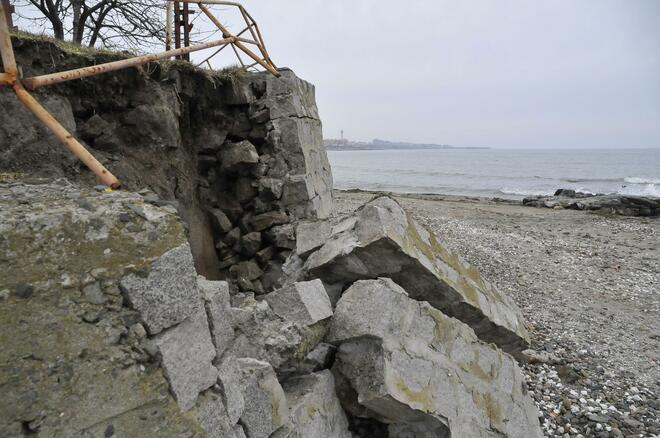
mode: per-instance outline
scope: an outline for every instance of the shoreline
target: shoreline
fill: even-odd
[[[359,189],[340,189],[334,188],[333,192],[360,194],[361,193],[415,199],[446,201],[488,202],[501,204],[522,205],[522,200],[497,197],[476,196],[449,194],[422,192],[401,192],[383,191]]]

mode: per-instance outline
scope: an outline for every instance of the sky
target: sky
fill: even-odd
[[[415,0],[398,2],[387,0],[241,0],[243,4],[259,24],[274,63],[288,67],[315,85],[325,138],[338,138],[342,129],[346,138],[359,141],[378,139],[472,147],[523,148],[660,148],[660,0]],[[216,7],[219,17],[237,31],[240,24],[236,17]],[[198,30],[210,25],[199,20],[195,24]],[[217,62],[234,62],[225,58]]]
[[[278,66],[289,66],[301,77],[315,84],[325,138],[338,138],[342,129],[346,138],[365,142],[375,138],[404,141],[504,148],[599,148],[660,147],[660,0],[418,0],[397,2],[388,0],[242,0],[243,5],[259,23],[272,58]]]

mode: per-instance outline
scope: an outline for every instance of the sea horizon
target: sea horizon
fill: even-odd
[[[570,189],[593,194],[615,194],[635,196],[660,197],[660,148],[600,149],[542,149],[493,148],[489,149],[399,149],[327,151],[333,169],[335,188],[383,191],[398,193],[424,193],[484,197],[495,197],[516,200],[529,196],[551,195],[558,189]]]

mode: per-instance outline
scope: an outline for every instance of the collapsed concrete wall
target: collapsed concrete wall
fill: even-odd
[[[180,213],[189,227],[189,238],[198,271],[213,280],[229,277],[228,267],[242,261],[249,263],[232,273],[244,289],[273,289],[270,284],[263,285],[260,279],[265,272],[278,270],[278,254],[289,249],[279,246],[269,228],[288,223],[294,218],[322,218],[330,215],[332,178],[322,139],[321,124],[316,105],[313,86],[286,69],[278,79],[267,73],[243,74],[237,71],[209,73],[182,63],[159,63],[41,89],[34,94],[67,129],[88,145],[91,151],[121,179],[125,189],[137,191],[148,187],[164,200],[178,202]],[[94,178],[17,100],[9,89],[1,89],[0,97],[0,172],[17,172],[32,176],[61,176],[95,185]],[[13,39],[17,60],[25,75],[33,75],[114,60],[122,55],[96,52],[73,52],[50,41],[24,37]]]
[[[186,64],[156,64],[147,68],[55,87],[38,94],[124,181],[129,190],[116,192],[90,189],[93,179],[6,93],[0,93],[0,103],[12,112],[0,112],[0,170],[14,172],[17,182],[0,182],[0,383],[0,436],[146,436],[273,437],[540,437],[540,424],[514,357],[528,344],[528,334],[516,305],[414,220],[391,198],[374,199],[350,216],[330,217],[332,178],[323,144],[312,86],[286,70],[280,80],[261,73],[232,79],[195,70]],[[20,63],[37,73],[52,59],[64,69],[86,61],[49,43],[22,39],[17,45]],[[51,179],[63,175],[77,182]]]

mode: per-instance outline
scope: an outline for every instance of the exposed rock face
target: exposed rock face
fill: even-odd
[[[374,416],[389,424],[391,436],[440,437],[485,437],[508,436],[540,437],[541,433],[535,408],[526,391],[521,371],[512,357],[479,340],[468,326],[442,313],[428,304],[410,299],[404,290],[389,279],[357,281],[344,294],[338,304],[329,335],[330,341],[339,344],[334,371],[349,381],[357,394],[357,403],[372,412]],[[360,416],[364,413],[358,410],[354,415]]]
[[[597,195],[579,192],[567,189],[560,189],[552,196],[536,196],[523,199],[523,205],[538,207],[553,208],[562,208],[578,210],[593,211],[601,213],[621,215],[624,216],[656,216],[660,215],[660,198],[654,198],[638,196],[612,195]]]
[[[164,254],[187,245],[183,227],[174,209],[146,204],[141,196],[129,192],[99,193],[60,182],[50,185],[0,185],[0,290],[14,290],[17,285],[27,284],[34,290],[30,297],[11,296],[0,303],[0,381],[4,382],[0,402],[0,436],[14,437],[32,433],[42,436],[78,436],[84,433],[102,437],[105,430],[114,430],[117,436],[144,436],[144,431],[163,436],[180,428],[194,430],[198,427],[191,414],[183,414],[173,396],[169,394],[170,383],[159,366],[153,366],[158,347],[149,347],[143,325],[153,315],[147,312],[145,321],[135,310],[125,306],[119,288],[119,280],[137,269],[147,269]],[[103,300],[89,301],[82,289],[96,283]],[[188,309],[196,306],[185,304],[174,308]],[[183,303],[185,297],[177,295],[176,303]],[[164,283],[154,282],[158,289]]]
[[[391,277],[415,299],[428,302],[446,314],[457,318],[471,326],[480,338],[487,342],[493,342],[508,352],[517,354],[528,345],[529,337],[516,304],[483,278],[477,270],[443,247],[436,237],[418,224],[391,198],[381,197],[366,204],[353,215],[337,221],[333,228],[319,223],[314,234],[324,236],[314,245],[307,245],[305,251],[324,242],[320,248],[310,254],[304,263],[303,270],[307,278],[321,278],[325,283],[348,285],[356,280],[374,278],[381,276]]]
[[[267,73],[229,77],[202,71],[180,63],[170,64],[154,64],[41,89],[37,96],[59,121],[89,147],[91,151],[119,177],[125,189],[139,190],[147,186],[165,200],[177,200],[180,212],[190,227],[189,240],[197,270],[209,279],[218,280],[232,278],[227,269],[238,261],[255,261],[265,273],[268,261],[255,257],[258,251],[279,253],[281,249],[266,239],[257,239],[253,232],[268,231],[271,227],[302,218],[324,218],[330,214],[332,202],[332,175],[322,140],[321,124],[315,102],[314,87],[286,69],[278,79]],[[94,185],[94,177],[18,102],[11,90],[1,89],[0,105],[8,110],[0,113],[0,172],[16,172],[39,176],[64,176]],[[93,61],[77,53],[71,53],[48,41],[13,38],[17,60],[26,76],[49,73],[122,58],[121,54],[100,54]],[[263,289],[264,293],[277,287],[255,280],[240,283],[243,290]]]

